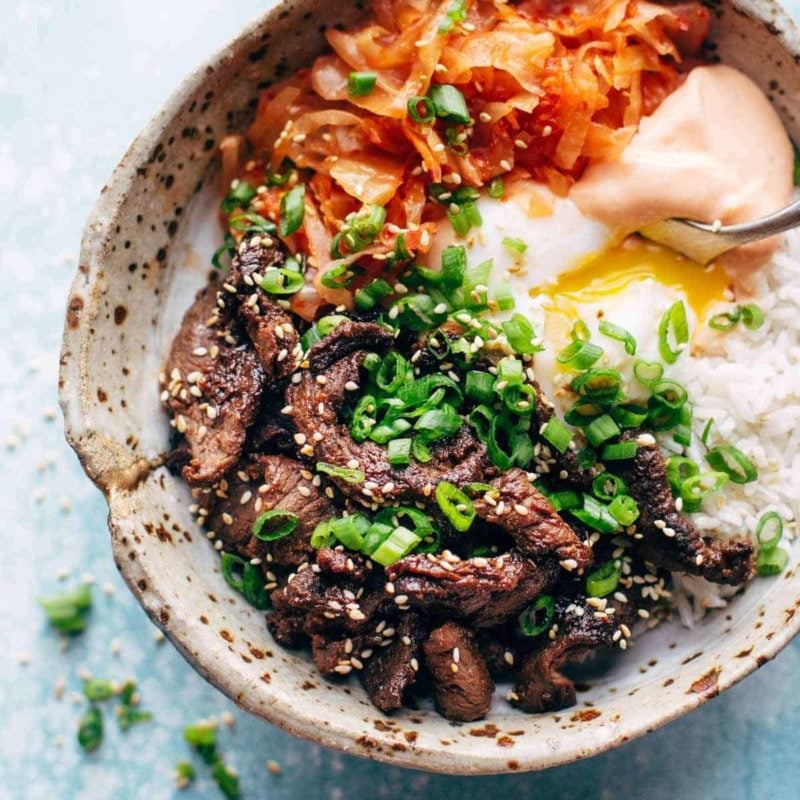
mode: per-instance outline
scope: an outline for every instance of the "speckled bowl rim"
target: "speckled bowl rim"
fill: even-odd
[[[289,696],[275,695],[273,703],[266,708],[250,702],[247,694],[228,683],[224,663],[215,658],[206,665],[196,662],[182,636],[182,626],[159,620],[152,597],[161,598],[158,586],[150,588],[146,601],[126,560],[117,557],[117,565],[135,597],[195,670],[242,708],[296,736],[354,755],[394,764],[440,773],[469,775],[508,773],[508,755],[494,750],[465,764],[448,757],[448,751],[413,753],[358,749],[357,740],[363,731],[334,720],[329,728],[318,725],[314,718],[297,715]],[[199,88],[210,73],[223,65],[231,52],[258,32],[264,20],[290,3],[276,3],[243,28],[237,36],[189,74],[132,143],[108,181],[90,215],[82,237],[79,266],[69,295],[88,298],[88,312],[98,308],[101,293],[97,278],[100,251],[135,179],[136,166],[146,160],[176,108],[181,107]],[[68,324],[73,309],[68,309],[63,341],[59,385],[67,440],[75,451],[85,472],[103,492],[110,509],[108,521],[117,554],[118,540],[126,531],[123,494],[105,476],[125,473],[133,476],[149,468],[145,462],[122,458],[102,435],[94,435],[90,413],[97,400],[88,388],[89,366],[85,357],[89,333],[85,326]],[[654,714],[624,720],[615,727],[614,734],[588,747],[563,748],[544,757],[526,756],[521,748],[514,752],[518,772],[539,770],[569,763],[604,752],[650,732],[695,709],[739,681],[776,656],[800,631],[800,615],[785,609],[786,623],[769,639],[759,639],[749,658],[726,664],[713,693],[687,693],[683,701]],[[800,62],[800,36],[790,16],[773,0],[741,0],[735,4],[749,16],[761,21],[770,32],[777,34],[786,50]]]

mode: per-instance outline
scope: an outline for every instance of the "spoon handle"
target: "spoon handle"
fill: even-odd
[[[692,227],[722,237],[732,242],[731,246],[737,246],[785,232],[800,225],[800,198],[787,206],[773,213],[750,222],[716,228],[712,225],[693,221],[685,221]]]

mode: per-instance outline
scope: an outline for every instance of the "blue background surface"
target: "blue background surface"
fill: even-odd
[[[175,790],[171,774],[177,761],[189,755],[181,736],[184,725],[210,715],[233,713],[234,725],[220,729],[220,747],[240,773],[244,797],[279,800],[408,797],[454,800],[476,792],[492,798],[622,798],[732,800],[800,797],[800,640],[739,686],[694,713],[649,736],[591,760],[538,774],[473,779],[432,776],[345,757],[296,740],[240,711],[193,672],[169,644],[154,641],[155,630],[117,575],[110,554],[103,498],[87,481],[63,438],[56,397],[57,364],[65,299],[75,267],[81,229],[98,191],[131,140],[186,73],[266,6],[268,0],[119,1],[54,0],[50,2],[3,0],[0,45],[0,267],[2,273],[0,371],[0,499],[4,567],[0,589],[0,800],[28,798],[105,800],[220,797],[203,768],[186,794]],[[96,754],[84,756],[74,740],[81,707],[75,700],[85,669],[99,677],[139,679],[143,706],[155,713],[154,721],[121,734],[107,712],[106,741]],[[33,598],[83,579],[95,581],[95,606],[88,632],[61,652],[58,637],[49,630]],[[268,759],[281,765],[279,776],[266,771]]]

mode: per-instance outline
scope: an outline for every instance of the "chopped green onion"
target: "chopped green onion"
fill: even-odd
[[[651,391],[654,397],[660,403],[671,409],[677,410],[684,406],[688,398],[688,391],[678,382],[671,379],[662,379],[655,382],[651,385]]]
[[[354,71],[349,73],[348,80],[348,96],[355,97],[366,96],[372,93],[376,85],[377,79],[377,74],[372,71]]]
[[[466,236],[472,227],[480,227],[482,224],[482,218],[475,202],[468,202],[461,205],[458,212],[448,211],[447,216],[456,234],[460,236]]]
[[[216,729],[213,723],[207,722],[200,722],[195,725],[187,726],[184,730],[184,738],[187,743],[194,747],[208,764],[213,757],[216,746]]]
[[[565,422],[576,427],[583,427],[587,425],[594,419],[603,414],[603,407],[589,400],[582,399],[575,402],[570,408],[564,416]]]
[[[396,526],[387,523],[375,521],[369,527],[364,535],[361,551],[364,555],[371,556],[374,551],[389,537]]]
[[[82,584],[73,590],[58,595],[39,598],[37,602],[43,609],[51,625],[62,634],[69,635],[79,634],[85,630],[87,622],[87,617],[92,605],[92,592],[90,584]]]
[[[282,172],[276,172],[270,169],[267,171],[266,182],[269,187],[281,187],[286,185],[289,181],[294,171],[294,164],[289,158],[284,158],[281,164],[281,168]]]
[[[494,199],[499,199],[503,197],[505,192],[505,188],[503,179],[499,177],[495,177],[487,184],[487,192],[489,196]]]
[[[619,495],[612,500],[608,507],[609,514],[622,525],[627,527],[633,524],[639,516],[640,512],[639,508],[635,500],[630,495]]]
[[[93,752],[98,749],[102,742],[103,736],[103,725],[101,713],[95,706],[91,706],[83,715],[80,719],[77,737],[79,745],[87,752]]]
[[[374,307],[377,302],[392,293],[393,289],[385,280],[378,278],[366,286],[355,293],[354,300],[355,304],[360,308],[364,310],[368,310]]]
[[[431,98],[422,96],[414,96],[408,101],[407,106],[408,114],[414,122],[421,124],[428,124],[434,121],[436,117],[436,106]]]
[[[454,86],[443,84],[436,84],[430,87],[428,95],[434,104],[437,116],[449,123],[468,125],[471,121],[465,98],[461,91]]]
[[[395,394],[406,383],[407,379],[413,375],[413,369],[409,363],[402,355],[395,351],[390,351],[383,359],[378,370],[375,378],[377,386],[389,395]]]
[[[330,546],[334,540],[332,529],[332,524],[333,520],[327,520],[317,524],[310,539],[310,544],[312,548],[317,549]]]
[[[364,536],[370,526],[370,522],[364,514],[355,514],[350,516],[335,519],[330,522],[330,531],[335,539],[350,550],[360,551],[364,543]]]
[[[667,480],[675,495],[679,495],[684,481],[699,474],[700,470],[699,466],[691,459],[680,456],[670,456],[666,462],[666,468]]]
[[[602,348],[588,341],[583,341],[579,339],[575,339],[557,354],[557,361],[570,369],[577,370],[585,370],[590,368],[600,359],[604,352]]]
[[[757,571],[760,576],[771,576],[779,574],[784,570],[788,561],[788,553],[784,550],[778,547],[767,549],[760,549],[756,557],[756,567]]]
[[[117,719],[120,730],[125,731],[134,725],[150,721],[153,717],[152,712],[138,709],[130,705],[123,705],[119,707]],[[262,606],[262,610],[268,606]]]
[[[495,377],[486,372],[476,370],[467,372],[465,383],[465,395],[470,398],[482,403],[491,403],[494,398],[494,387]]]
[[[422,404],[430,404],[435,405],[439,401],[433,402],[437,392],[440,392],[440,398],[447,397],[447,402],[456,407],[460,404],[463,398],[461,391],[454,381],[444,375],[434,373],[422,377],[404,385],[397,391],[397,398],[405,404],[405,414],[408,409],[416,407]]]
[[[541,433],[541,437],[563,454],[568,449],[572,439],[572,434],[556,417],[552,417],[546,424]]]
[[[523,255],[528,248],[527,243],[521,239],[510,237],[504,237],[502,240],[502,244],[506,249],[519,256]]]
[[[622,377],[618,371],[613,369],[591,369],[573,378],[571,389],[580,396],[600,402],[610,402],[618,398],[622,382]]]
[[[606,461],[627,460],[635,457],[639,448],[635,441],[626,441],[613,444],[606,445],[603,449],[601,456],[601,461]]]
[[[623,328],[607,321],[601,320],[599,324],[599,329],[600,333],[612,339],[622,342],[626,353],[632,356],[636,354],[637,344],[635,338],[630,332]]]
[[[222,258],[226,256],[230,260],[235,252],[236,248],[235,242],[232,236],[227,232],[224,237],[224,242],[215,252],[211,258],[211,262],[214,267],[222,271],[228,271],[230,268],[230,263],[223,264]]]
[[[597,464],[597,454],[593,447],[587,445],[577,451],[576,456],[577,461],[580,467],[584,469],[589,469]]]
[[[586,322],[579,318],[573,325],[571,334],[573,341],[588,342],[591,337],[591,333]]]
[[[293,294],[300,290],[305,284],[305,278],[303,274],[296,271],[284,268],[276,268],[273,267],[266,269],[259,284],[262,290],[270,294],[277,295],[286,295]]]
[[[475,510],[472,502],[468,496],[453,484],[443,481],[436,486],[435,493],[435,498],[441,510],[456,530],[463,533],[469,529],[475,517]]]
[[[581,495],[577,492],[570,490],[551,493],[547,498],[557,513],[563,510],[569,510],[581,507],[583,500]]]
[[[493,302],[500,311],[509,311],[514,309],[516,305],[514,295],[508,282],[502,281],[497,286],[494,292]]]
[[[658,328],[659,342],[659,352],[663,360],[669,364],[675,363],[688,342],[689,338],[689,330],[686,309],[683,301],[677,301],[665,311]]]
[[[301,226],[303,222],[305,210],[305,184],[298,184],[281,198],[280,207],[280,220],[278,229],[281,236],[286,237],[296,232]]]
[[[389,463],[393,466],[404,466],[410,463],[412,439],[408,438],[397,438],[389,441],[387,456]]]
[[[249,182],[240,180],[235,187],[231,188],[221,204],[222,211],[227,215],[236,208],[246,208],[255,197],[257,193],[256,187],[252,186]]]
[[[610,414],[620,428],[625,429],[638,428],[646,421],[649,415],[649,410],[643,407],[633,403],[622,403],[612,407],[609,411]]]
[[[370,556],[373,561],[385,567],[393,564],[407,555],[420,543],[421,539],[405,527],[399,526],[391,533]]]
[[[649,387],[655,382],[662,378],[664,371],[663,366],[657,362],[648,362],[644,360],[639,360],[634,365],[633,370],[634,376],[638,382],[647,387]]]
[[[749,330],[756,330],[762,327],[765,321],[765,317],[760,307],[755,304],[749,303],[740,306],[741,320],[743,325]]]
[[[772,511],[764,514],[760,519],[757,525],[756,532],[756,537],[758,542],[763,549],[770,549],[776,547],[782,537],[783,531],[783,521],[781,517],[777,512]]]
[[[340,289],[349,287],[358,273],[358,268],[354,265],[349,265],[341,263],[330,268],[321,275],[321,283],[328,288]],[[334,257],[340,257],[338,254]]]
[[[265,583],[263,571],[256,565],[247,562],[244,566],[242,574],[242,585],[241,592],[249,604],[259,610],[263,610],[269,607],[269,596],[265,588]]]
[[[398,418],[388,422],[384,422],[375,426],[369,434],[369,438],[379,444],[386,444],[390,441],[400,436],[407,431],[411,429],[412,425],[408,420],[402,418]]]
[[[225,765],[225,764],[218,756],[211,765],[211,775],[221,792],[227,800],[240,800],[239,780],[237,775]]]
[[[463,22],[467,19],[466,4],[466,0],[453,0],[449,6],[446,15],[446,19],[440,23],[438,30],[439,35],[445,35],[451,32],[457,23]]]
[[[614,560],[608,562],[589,574],[586,579],[586,592],[589,597],[605,597],[617,589],[621,575],[621,566],[619,560]]]
[[[267,542],[277,540],[291,534],[296,528],[300,518],[294,513],[277,509],[273,509],[260,514],[252,525],[252,533],[257,540]]]
[[[720,490],[727,482],[729,476],[724,472],[704,472],[692,476],[683,481],[680,487],[680,496],[683,500],[683,510],[689,512],[698,510],[704,498],[710,494]]]
[[[516,427],[504,416],[493,416],[489,427],[488,436],[486,440],[487,453],[492,463],[502,471],[509,469],[515,461],[519,437]]]
[[[346,482],[356,484],[361,483],[365,480],[366,476],[364,471],[359,469],[346,468],[320,461],[316,465],[317,472],[318,471],[336,478],[340,478]]]
[[[375,414],[377,406],[377,400],[371,395],[364,395],[359,400],[353,412],[350,425],[351,436],[356,442],[360,443],[366,440],[376,423]]]
[[[711,449],[707,452],[705,458],[709,465],[715,470],[727,474],[731,481],[738,484],[743,484],[755,481],[758,476],[758,471],[752,461],[738,448],[731,446],[719,446]]]
[[[600,502],[590,495],[585,494],[583,500],[583,508],[570,510],[571,514],[594,530],[604,534],[609,534],[619,532],[619,524],[615,518],[610,514],[606,505]]]
[[[687,401],[678,411],[676,424],[674,428],[673,435],[673,440],[682,446],[687,448],[691,445],[692,437],[692,406]]]
[[[594,447],[598,447],[605,442],[621,433],[620,429],[612,417],[608,414],[605,414],[593,420],[589,424],[585,429],[585,433],[588,440]]]
[[[221,555],[221,564],[222,574],[229,586],[237,591],[241,592],[243,588],[243,584],[242,575],[246,562],[239,557],[230,553],[223,552]]]
[[[526,384],[521,385],[511,384],[501,391],[501,395],[504,403],[507,408],[514,413],[524,416],[532,413],[536,405],[536,392],[532,385]]]
[[[701,434],[700,438],[703,445],[707,446],[711,430],[714,423],[714,419],[710,418],[706,423]]]
[[[340,231],[334,236],[331,247],[331,255],[335,258],[341,258],[347,253],[353,254],[362,251],[372,243],[382,230],[386,217],[386,209],[376,204],[366,204],[357,212],[348,214]],[[346,245],[343,251],[342,244]]]
[[[439,409],[431,409],[425,412],[417,421],[414,428],[426,443],[451,436],[461,428],[463,420],[450,406],[444,406]]]
[[[469,417],[469,423],[474,429],[480,441],[485,442],[489,439],[491,424],[497,415],[488,405],[480,405],[471,411]]]
[[[232,218],[229,223],[231,228],[238,231],[248,233],[273,234],[276,230],[275,224],[261,216],[253,212],[248,212]]]
[[[508,385],[520,384],[524,381],[523,367],[522,362],[516,358],[511,356],[507,356],[500,359],[496,366],[497,372],[497,378],[495,384],[495,391],[501,391]]]
[[[708,323],[710,328],[719,331],[729,331],[736,327],[741,317],[741,311],[739,305],[733,309],[734,310],[718,313],[712,316]]]
[[[522,314],[516,313],[509,320],[501,323],[501,326],[513,351],[522,355],[539,352],[543,349],[540,343],[536,339],[536,335],[534,329],[528,320]]]
[[[196,777],[196,771],[193,765],[187,761],[183,760],[178,762],[175,767],[175,775],[177,779],[177,784],[178,788],[187,787]]]
[[[519,617],[520,628],[523,634],[528,637],[532,637],[540,635],[551,627],[555,610],[555,599],[550,595],[540,595],[535,602],[522,612]]]
[[[86,698],[92,702],[102,702],[111,699],[115,693],[114,688],[110,681],[103,679],[94,678],[87,681],[83,687],[83,692]]]
[[[620,495],[625,494],[627,488],[623,480],[616,475],[608,472],[602,472],[593,479],[592,486],[592,490],[595,496],[604,501],[610,501]]]

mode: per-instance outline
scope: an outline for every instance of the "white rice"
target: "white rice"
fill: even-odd
[[[668,374],[685,384],[694,407],[695,435],[687,455],[703,465],[704,451],[697,434],[709,419],[714,420],[708,444],[734,444],[753,460],[760,474],[756,482],[740,485],[729,482],[723,490],[709,497],[693,520],[705,535],[722,537],[753,536],[758,520],[766,511],[775,510],[784,519],[784,541],[796,537],[800,512],[800,232],[792,231],[770,265],[760,271],[755,301],[765,313],[765,325],[755,332],[741,326],[722,336],[722,354],[679,359]],[[736,589],[709,583],[702,578],[675,575],[675,603],[684,624],[691,626],[702,618],[707,609],[721,607]]]

